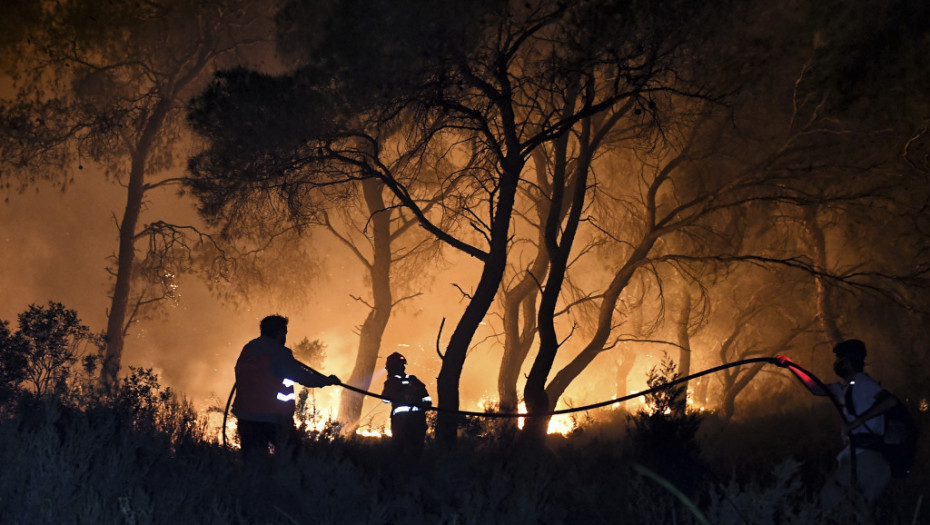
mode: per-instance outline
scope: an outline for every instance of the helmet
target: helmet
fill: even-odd
[[[385,368],[389,370],[395,370],[406,366],[406,360],[404,356],[398,352],[394,352],[386,358],[386,363]]]

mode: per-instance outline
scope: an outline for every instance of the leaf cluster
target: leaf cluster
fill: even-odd
[[[90,328],[82,323],[75,310],[69,309],[60,303],[51,301],[45,306],[31,305],[18,316],[18,329],[11,334],[8,321],[3,321],[0,330],[0,387],[9,393],[23,387],[38,396],[63,392],[74,377],[73,368],[80,360],[84,374],[92,375],[96,368],[100,348],[103,344],[103,336],[91,332]],[[87,350],[89,345],[99,351]]]

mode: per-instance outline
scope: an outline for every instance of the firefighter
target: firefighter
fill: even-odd
[[[399,454],[409,456],[418,456],[423,450],[426,428],[426,409],[433,404],[424,384],[415,375],[410,375],[405,373],[406,359],[402,354],[395,352],[387,357],[385,367],[388,373],[384,386],[382,394],[384,401],[392,403],[391,419],[392,443]]]
[[[891,478],[890,466],[880,450],[886,431],[884,414],[897,402],[882,386],[864,371],[866,348],[862,340],[850,339],[837,344],[833,350],[835,354],[834,371],[842,381],[828,385],[843,406],[846,447],[837,455],[837,468],[823,489],[822,502],[825,508],[831,508],[848,496],[851,483],[855,483],[856,492],[869,504],[875,501]]]
[[[260,336],[245,345],[235,365],[237,394],[231,410],[237,418],[238,433],[243,453],[247,456],[268,452],[275,443],[291,442],[295,433],[293,417],[296,397],[293,385],[298,383],[307,387],[320,387],[341,384],[335,375],[325,376],[311,369],[294,358],[291,350],[285,346],[288,318],[272,314],[260,321]]]

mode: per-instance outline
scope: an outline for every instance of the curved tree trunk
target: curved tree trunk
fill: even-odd
[[[666,232],[656,226],[656,197],[661,186],[668,179],[669,175],[684,159],[684,155],[679,155],[666,164],[651,185],[646,197],[646,211],[645,224],[646,230],[639,243],[630,254],[625,264],[617,271],[604,292],[598,314],[597,324],[594,334],[582,350],[566,365],[558,371],[546,388],[548,399],[558,400],[570,384],[606,347],[613,325],[613,317],[620,295],[629,283],[638,268],[648,262],[647,258],[657,241]]]
[[[517,385],[522,367],[535,339],[537,326],[536,305],[539,289],[539,284],[546,276],[549,263],[549,255],[545,245],[544,231],[539,231],[536,256],[531,266],[515,286],[503,293],[503,303],[504,350],[498,377],[498,391],[501,411],[512,412],[517,410],[519,401],[517,391]],[[544,150],[538,147],[533,153],[535,168],[537,175],[537,186],[543,190],[544,195],[538,195],[534,200],[540,224],[544,224],[550,208],[547,191],[550,186],[548,182],[546,168],[548,164]]]
[[[726,376],[724,387],[723,397],[720,410],[720,416],[723,421],[727,422],[731,419],[735,412],[735,402],[736,398],[764,368],[765,364],[760,362],[754,364],[742,373],[736,373]]]
[[[615,394],[618,399],[629,394],[628,377],[634,366],[638,356],[636,351],[635,342],[630,342],[622,343],[619,352],[619,359],[614,357],[613,362],[615,366]],[[643,310],[641,304],[629,312],[628,317],[631,321],[632,331],[633,334],[641,335],[643,330]]]
[[[363,180],[362,185],[365,201],[371,216],[371,227],[373,242],[373,254],[372,261],[368,266],[373,298],[372,308],[361,327],[355,364],[347,381],[350,385],[363,390],[369,390],[375,369],[383,335],[393,310],[393,298],[391,290],[391,212],[385,209],[383,198],[383,184],[379,179],[371,178]],[[365,396],[343,388],[341,396],[339,419],[348,431],[352,432],[357,428]]]
[[[590,341],[570,362],[557,372],[546,388],[549,399],[559,399],[574,379],[604,350],[610,335],[613,320],[613,316],[619,297],[640,265],[646,261],[646,257],[655,241],[654,237],[649,237],[643,244],[639,246],[629,258],[627,262],[616,274],[605,292],[599,311],[597,328]]]
[[[757,363],[747,369],[742,367],[736,368],[726,371],[722,374],[723,380],[723,389],[720,413],[721,418],[725,422],[730,420],[734,414],[736,408],[735,401],[738,396],[764,368],[765,363]],[[737,356],[742,359],[770,354],[774,351],[776,352],[788,347],[794,339],[805,331],[801,328],[790,331],[784,332],[782,338],[767,347],[750,352],[742,352]],[[721,349],[721,358],[725,363],[728,359],[728,349],[737,346],[737,337],[741,330],[736,330],[724,343]],[[740,320],[747,320],[754,314],[750,313]],[[739,323],[741,327],[744,323]]]
[[[541,413],[550,411],[554,407],[556,398],[551,398],[546,390],[546,383],[558,350],[559,342],[555,327],[555,312],[567,271],[569,258],[574,242],[585,201],[591,153],[589,141],[591,128],[590,119],[583,119],[579,142],[580,148],[574,180],[570,186],[567,179],[567,165],[565,154],[568,139],[567,135],[556,142],[556,163],[552,178],[552,201],[545,227],[545,244],[550,260],[550,270],[542,294],[538,313],[539,351],[530,370],[524,390],[524,398],[528,413]],[[526,418],[523,436],[528,444],[543,443],[547,430],[549,417]],[[562,214],[566,193],[571,204],[565,221]],[[574,109],[570,104],[568,110]]]
[[[513,148],[502,164],[503,169],[493,221],[491,225],[489,249],[478,284],[470,301],[449,340],[437,380],[437,389],[439,408],[450,411],[459,410],[459,389],[462,370],[471,341],[492,304],[506,269],[510,227],[517,187],[524,164],[517,147]],[[458,415],[443,411],[438,414],[436,428],[436,441],[445,448],[453,448],[457,439],[457,432],[460,419]]]
[[[503,318],[504,332],[504,350],[498,377],[498,392],[501,411],[510,412],[517,410],[519,402],[517,391],[517,384],[522,366],[534,342],[536,329],[536,300],[538,293],[535,284],[528,276],[506,295]],[[525,282],[530,287],[524,287]]]

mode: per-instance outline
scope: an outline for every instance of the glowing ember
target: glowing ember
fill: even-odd
[[[691,397],[689,392],[689,396],[687,402],[687,407],[689,412],[705,413],[706,408],[700,404],[695,402]]]
[[[355,432],[356,435],[366,437],[372,438],[376,438],[391,437],[392,435],[390,429],[375,429],[370,427],[364,428],[359,427]]]

